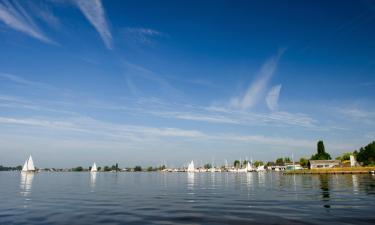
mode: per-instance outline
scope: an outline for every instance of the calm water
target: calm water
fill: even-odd
[[[212,173],[191,174],[181,173],[101,173],[94,175],[87,173],[41,173],[25,176],[15,172],[0,172],[0,224],[159,224],[322,224],[326,223],[335,224],[375,224],[375,176],[369,175],[284,175],[277,173],[250,173],[246,174]]]

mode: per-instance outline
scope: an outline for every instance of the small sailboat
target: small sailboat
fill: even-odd
[[[95,162],[94,162],[91,168],[90,172],[97,172],[97,167]]]
[[[251,162],[247,162],[246,169],[247,172],[252,172],[254,170],[251,164],[249,163]]]
[[[31,154],[24,164],[22,168],[22,172],[34,172],[36,171],[35,168]]]
[[[187,171],[188,172],[195,172],[194,161],[192,160],[188,166]]]
[[[265,169],[264,165],[261,165],[257,167],[256,171],[259,172],[264,172],[265,170]]]

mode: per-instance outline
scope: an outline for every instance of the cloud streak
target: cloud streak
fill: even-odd
[[[153,29],[147,28],[138,28],[128,27],[123,29],[123,33],[124,33],[126,39],[130,39],[131,41],[136,42],[141,44],[150,45],[154,43],[154,39],[158,37],[167,37],[168,35],[164,33]]]
[[[278,102],[280,93],[282,86],[281,84],[273,87],[271,89],[268,93],[266,97],[266,101],[268,108],[272,111],[274,111],[278,109]]]
[[[124,141],[128,140],[135,141],[154,140],[155,142],[159,138],[181,138],[187,140],[212,141],[249,142],[253,142],[277,146],[304,147],[310,147],[315,145],[315,141],[301,139],[297,139],[285,137],[269,137],[261,135],[238,135],[223,133],[206,133],[196,130],[190,130],[175,128],[162,128],[143,126],[138,126],[123,124],[118,124],[100,121],[86,117],[65,119],[65,120],[46,119],[36,118],[24,118],[0,117],[0,124],[16,126],[21,126],[23,130],[26,127],[32,127],[54,132],[65,131],[82,133],[90,135],[97,135],[101,137],[113,138],[119,141]]]
[[[9,27],[13,29],[21,32],[27,35],[45,43],[52,44],[56,44],[43,33],[33,20],[32,18],[20,4],[16,2],[11,3],[8,1],[3,1],[3,3],[0,3],[0,20]]]
[[[74,2],[84,15],[91,24],[92,24],[99,34],[105,45],[108,49],[112,49],[113,48],[112,39],[112,35],[108,26],[106,18],[105,13],[101,0],[75,0]]]
[[[262,97],[269,82],[277,68],[279,60],[285,50],[280,50],[277,54],[266,61],[257,75],[257,79],[248,87],[244,94],[240,96],[232,98],[230,102],[230,106],[238,109],[245,110],[250,108],[257,104]]]

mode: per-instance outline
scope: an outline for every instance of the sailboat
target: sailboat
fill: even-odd
[[[188,172],[195,172],[194,164],[193,159],[188,166],[187,171]]]
[[[257,172],[262,172],[266,171],[264,165],[259,165],[256,169]]]
[[[246,167],[247,172],[251,172],[254,171],[253,167],[248,160]]]
[[[22,168],[22,172],[34,172],[36,171],[35,168],[31,154],[24,164]]]
[[[91,168],[90,172],[97,172],[97,167],[95,162],[94,162]]]

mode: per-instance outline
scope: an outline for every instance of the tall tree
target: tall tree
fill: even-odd
[[[325,153],[325,149],[324,144],[322,140],[319,140],[317,144],[317,150],[318,154],[324,154]]]
[[[329,153],[325,152],[325,149],[324,144],[322,140],[319,140],[317,144],[317,154],[313,155],[312,154],[311,160],[327,160],[331,159],[331,157]]]

